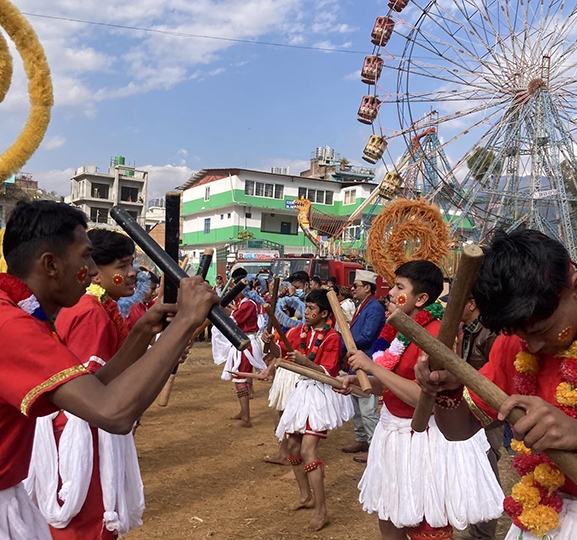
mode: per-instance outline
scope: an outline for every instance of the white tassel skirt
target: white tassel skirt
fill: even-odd
[[[277,368],[275,372],[274,379],[269,392],[269,407],[279,411],[284,411],[289,400],[294,390],[299,379],[299,375],[289,370],[281,368]]]
[[[502,516],[504,495],[486,457],[489,446],[484,430],[480,430],[467,441],[450,442],[445,439],[432,416],[427,430],[422,433],[411,432],[411,419],[397,418],[383,405],[380,419],[371,442],[366,470],[359,484],[360,494],[359,499],[365,511],[378,514],[379,519],[390,521],[398,528],[418,526],[424,518],[430,526],[437,528],[451,525],[461,531],[471,524],[487,521]]]
[[[350,397],[334,392],[330,386],[310,379],[300,378],[287,404],[276,431],[276,435],[280,441],[285,437],[286,433],[304,433],[309,429],[318,432],[328,431],[341,426],[343,422],[350,420],[354,414],[352,402]]]

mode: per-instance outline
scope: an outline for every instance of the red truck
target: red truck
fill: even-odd
[[[321,280],[325,285],[331,276],[336,277],[338,285],[349,285],[354,282],[356,270],[365,268],[360,263],[336,260],[324,258],[308,257],[286,257],[273,260],[271,264],[271,271],[274,276],[278,276],[285,279],[291,274],[297,271],[304,271],[311,277],[318,276]],[[383,298],[389,293],[389,286],[387,282],[379,276],[377,282],[376,299]]]

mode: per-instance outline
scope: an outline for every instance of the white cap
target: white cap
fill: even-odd
[[[355,278],[355,282],[356,280],[370,283],[375,284],[378,276],[378,274],[370,271],[364,270],[356,270]]]

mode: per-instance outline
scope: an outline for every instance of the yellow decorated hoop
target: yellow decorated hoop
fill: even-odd
[[[28,80],[28,89],[31,107],[26,124],[14,143],[0,157],[0,183],[22,168],[39,146],[46,132],[50,119],[50,113],[53,102],[53,91],[49,67],[42,47],[34,30],[16,7],[7,0],[0,0],[0,25],[12,40],[21,57]],[[0,101],[2,101],[9,87],[12,73],[12,64],[5,38],[0,39]]]
[[[395,278],[395,270],[401,265],[410,260],[426,260],[439,265],[444,257],[448,252],[449,239],[448,230],[437,207],[428,203],[422,199],[417,200],[397,199],[385,207],[373,222],[369,231],[367,246],[375,271],[392,284]]]

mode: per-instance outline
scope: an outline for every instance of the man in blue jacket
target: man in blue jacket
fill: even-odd
[[[372,357],[374,344],[386,322],[385,311],[381,304],[375,299],[377,273],[357,269],[354,282],[351,287],[353,298],[359,305],[350,324],[350,329],[357,348],[363,351],[367,356]],[[378,403],[378,396],[372,395],[366,398],[361,398],[351,395],[355,412],[353,420],[355,433],[355,443],[349,446],[343,447],[342,451],[348,453],[363,453],[353,459],[358,462],[366,463],[368,449],[376,426],[379,420],[379,415],[377,411]]]

